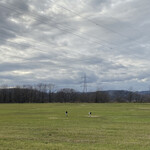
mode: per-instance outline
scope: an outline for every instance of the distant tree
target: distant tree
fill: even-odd
[[[129,91],[128,94],[128,101],[131,102],[133,101],[134,97],[134,93],[131,91]]]
[[[4,102],[10,102],[8,98],[8,92],[7,94],[8,85],[4,84],[5,85],[1,85],[0,90],[1,88],[1,95]]]
[[[134,94],[133,89],[134,88],[130,87],[128,93],[128,101],[130,102],[134,101]]]
[[[96,91],[95,94],[95,103],[104,103],[109,102],[109,96],[107,92],[103,91]]]
[[[48,98],[48,102],[53,102],[53,97],[55,90],[55,85],[53,84],[49,84],[51,83],[47,84]]]
[[[63,88],[65,89],[61,89],[61,90],[57,92],[57,97],[60,102],[75,102],[76,100],[77,95],[75,90],[73,89],[67,88]]]

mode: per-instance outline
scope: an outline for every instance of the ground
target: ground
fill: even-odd
[[[77,104],[67,104],[53,103],[51,104],[0,104],[0,150],[150,150],[150,104],[120,104],[116,103],[100,104],[83,103]],[[65,114],[66,110],[68,111],[68,118]],[[87,114],[91,111],[92,113],[91,117]]]

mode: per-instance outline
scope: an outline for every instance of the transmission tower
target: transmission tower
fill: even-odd
[[[87,79],[86,74],[82,77],[83,79],[83,93],[86,93],[87,91]]]

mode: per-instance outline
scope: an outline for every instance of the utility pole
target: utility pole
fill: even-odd
[[[83,79],[83,93],[87,93],[87,79],[86,74],[82,77]]]

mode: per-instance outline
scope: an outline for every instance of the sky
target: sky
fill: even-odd
[[[87,87],[88,91],[103,90],[127,90],[131,89],[135,91],[149,90],[150,84],[150,35],[150,1],[148,0],[64,0],[9,0],[0,0],[0,86],[8,85],[11,86],[43,83],[46,84],[54,84],[57,89],[66,88],[74,88],[75,90],[82,91],[83,89],[84,80],[86,79]]]

